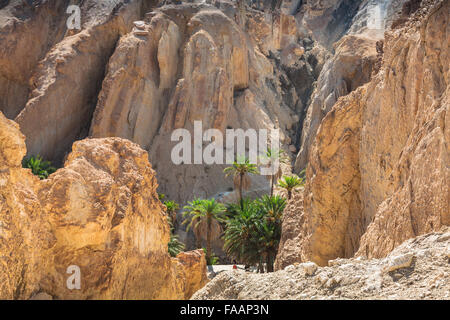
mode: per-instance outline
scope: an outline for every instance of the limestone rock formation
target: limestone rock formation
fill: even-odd
[[[305,214],[303,208],[303,190],[293,193],[292,198],[288,203],[283,213],[282,232],[278,251],[279,253],[276,258],[274,265],[275,270],[281,270],[290,265],[302,260],[301,253],[302,252],[301,247],[302,243],[301,234],[299,234],[299,230],[301,230],[305,218]]]
[[[450,136],[448,112],[449,105],[448,66],[448,14],[450,4],[446,1],[423,1],[420,8],[411,13],[407,21],[386,33],[383,61],[380,71],[369,83],[337,101],[321,123],[310,153],[305,192],[303,225],[297,231],[300,262],[311,260],[321,265],[326,265],[327,261],[340,257],[365,256],[371,258],[383,257],[404,241],[450,224],[450,181],[448,140]]]
[[[190,252],[171,259],[167,253],[169,230],[157,192],[163,193],[182,205],[196,198],[215,198],[224,203],[236,201],[237,193],[231,180],[223,177],[224,164],[195,163],[192,154],[178,164],[173,158],[173,133],[185,128],[191,135],[192,152],[210,143],[193,140],[197,121],[202,121],[202,130],[213,129],[222,134],[231,129],[279,129],[282,147],[293,162],[283,166],[283,172],[290,174],[307,168],[307,184],[287,205],[276,268],[280,270],[297,262],[309,262],[298,268],[310,278],[324,270],[318,268],[337,258],[382,258],[406,240],[450,225],[448,38],[449,0],[296,0],[276,1],[78,0],[0,1],[0,109],[6,116],[0,114],[0,297],[12,299],[72,298],[83,299],[188,298],[206,282],[205,263],[202,251]],[[25,154],[43,156],[62,168],[42,182],[20,166]],[[82,275],[82,289],[73,291],[64,286],[69,265],[79,265]],[[381,265],[392,273],[414,267],[414,257],[403,255]],[[269,192],[269,182],[264,176],[252,176],[252,186],[244,196],[256,197]],[[81,30],[67,30],[68,4],[81,6]],[[219,226],[214,231],[213,251],[225,262]],[[320,276],[317,281],[333,293],[340,280]],[[189,248],[194,246],[194,236],[179,228],[179,237]],[[378,271],[379,262],[370,262],[366,271]],[[375,293],[358,293],[355,297],[380,297]],[[417,297],[412,291],[405,296]]]
[[[16,123],[7,119],[0,112],[0,243],[0,299],[14,299],[27,298],[40,288],[38,284],[44,271],[48,266],[46,250],[54,244],[55,239],[50,230],[50,225],[36,195],[37,191],[38,178],[28,170],[22,169],[21,162],[26,153],[25,139]]]
[[[0,109],[9,119],[17,116],[26,104],[30,90],[29,85],[29,80],[39,60],[43,58],[50,47],[62,39],[65,32],[66,17],[65,12],[70,1],[64,0],[46,1],[37,6],[22,0],[12,0],[1,6],[0,19]]]
[[[1,115],[0,140],[2,176],[1,180],[0,251],[2,259],[0,297],[8,299],[25,299],[40,291],[59,299],[186,299],[206,283],[206,262],[202,251],[182,254],[176,259],[171,259],[167,250],[170,230],[165,213],[156,193],[157,183],[146,152],[137,145],[121,138],[89,139],[75,143],[64,167],[45,180],[40,180],[31,174],[30,170],[21,168],[21,161],[26,152],[24,138],[16,124]],[[74,290],[67,287],[67,268],[75,265],[81,269],[81,290]]]
[[[325,63],[316,85],[307,113],[305,121],[303,122],[302,137],[300,142],[301,148],[297,156],[295,166],[295,170],[298,172],[305,168],[308,162],[309,151],[316,135],[317,130],[323,118],[331,109],[339,98],[346,95],[370,80],[378,56],[376,48],[377,38],[373,38],[357,34],[359,35],[346,35],[336,44],[335,55]]]
[[[65,154],[69,152],[73,141],[86,137],[104,74],[105,67],[115,47],[117,41],[121,35],[131,30],[132,22],[139,19],[150,7],[151,2],[142,0],[124,1],[101,1],[95,0],[79,1],[83,23],[80,30],[67,30],[66,26],[68,1],[51,0],[31,10],[30,18],[16,23],[17,18],[7,20],[6,31],[12,39],[20,39],[20,43],[14,44],[17,40],[2,39],[8,51],[4,55],[8,58],[5,63],[11,71],[12,76],[6,75],[8,82],[6,95],[18,101],[2,108],[9,115],[15,116],[27,138],[27,147],[30,155],[38,154],[61,163]],[[13,52],[27,53],[24,65]],[[8,26],[18,24],[21,29],[9,31]],[[13,77],[21,77],[16,81]],[[20,89],[13,89],[20,85]]]
[[[259,11],[246,11],[247,21],[244,27],[236,20],[237,8],[233,5],[215,4],[221,8],[206,4],[180,3],[182,4],[162,6],[147,15],[147,24],[142,28],[150,32],[146,35],[137,35],[132,33],[122,37],[110,61],[91,127],[91,135],[95,137],[118,136],[128,138],[149,150],[150,159],[157,171],[161,186],[160,190],[171,198],[183,203],[198,197],[220,196],[221,192],[232,191],[232,181],[223,179],[223,165],[175,165],[171,157],[172,148],[179,142],[170,139],[174,129],[185,128],[193,134],[194,121],[202,121],[203,130],[214,128],[224,133],[226,129],[280,129],[282,142],[290,145],[295,138],[295,126],[299,119],[297,106],[304,89],[311,87],[314,80],[314,71],[305,57],[305,49],[298,44],[299,39],[292,21],[283,25],[284,18],[276,15],[268,16]],[[264,192],[269,186],[265,177],[254,177],[251,191]],[[281,43],[287,47],[274,55]],[[296,84],[297,79],[305,81]],[[277,68],[278,63],[284,68]]]
[[[449,266],[450,230],[448,228],[441,231],[421,236],[407,241],[393,251],[385,259],[373,259],[367,260],[359,258],[345,259],[337,259],[329,262],[329,266],[319,267],[315,264],[310,262],[291,265],[282,270],[268,274],[254,274],[236,270],[223,272],[212,280],[192,297],[193,300],[212,299],[265,300],[289,299],[296,300],[321,300],[325,299],[338,300],[382,300],[439,299],[450,300]]]

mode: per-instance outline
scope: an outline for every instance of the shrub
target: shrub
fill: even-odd
[[[41,180],[46,179],[53,173],[57,170],[56,168],[52,166],[50,161],[44,161],[41,156],[37,155],[39,156],[32,156],[29,158],[25,158],[23,161],[23,167],[26,168],[31,169],[33,174],[38,176]]]

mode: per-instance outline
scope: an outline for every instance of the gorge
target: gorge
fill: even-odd
[[[446,0],[287,0],[283,1],[69,0],[0,1],[0,241],[0,299],[28,299],[41,295],[55,299],[396,299],[450,299],[450,202],[449,31],[450,2]],[[281,166],[281,176],[305,175],[305,185],[286,200],[273,274],[257,274],[232,270],[208,280],[206,256],[202,249],[210,240],[213,252],[223,264],[235,260],[224,251],[223,225],[215,224],[212,240],[205,233],[189,231],[184,224],[183,207],[196,199],[213,199],[222,204],[239,203],[240,194],[255,200],[271,193],[271,180],[261,175],[249,175],[248,187],[245,191],[223,173],[229,164],[174,162],[172,152],[177,143],[172,138],[173,131],[184,128],[193,138],[196,122],[225,136],[228,129],[277,131],[285,160]],[[161,195],[180,204],[172,228],[187,250],[172,258],[168,252],[172,231]],[[59,168],[45,179],[39,179],[23,166],[23,159],[39,155]],[[79,265],[82,276],[81,290],[70,290],[65,286],[68,266]],[[68,29],[66,9],[71,5],[80,7],[81,29]],[[273,194],[285,197],[284,189],[276,186]],[[222,143],[223,153],[236,153]],[[204,149],[209,142],[192,142]]]

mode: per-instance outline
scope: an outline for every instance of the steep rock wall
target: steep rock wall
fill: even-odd
[[[206,262],[202,251],[181,254],[178,258],[170,258],[167,249],[170,231],[165,211],[156,194],[157,183],[154,172],[149,164],[147,152],[127,140],[115,138],[83,140],[76,143],[63,168],[54,173],[49,179],[41,181],[28,170],[21,168],[21,161],[26,152],[24,138],[16,124],[0,115],[1,185],[0,236],[1,276],[0,297],[4,299],[26,299],[39,292],[44,292],[57,299],[186,299],[206,283]],[[81,273],[81,290],[69,289],[66,284],[68,266],[79,266]]]
[[[65,12],[69,3],[69,0],[50,0],[41,2],[38,6],[35,4],[29,5],[27,1],[17,0],[7,1],[0,14],[0,110],[9,118],[13,118],[19,114],[26,104],[30,90],[29,85],[29,80],[39,60],[43,58],[50,47],[62,39],[65,33],[66,16]]]
[[[280,16],[267,17],[262,11],[246,11],[248,21],[243,27],[235,22],[236,8],[232,5],[218,9],[212,5],[183,3],[178,5],[166,5],[148,14],[147,24],[142,31],[137,30],[123,37],[110,61],[91,127],[92,137],[119,136],[130,139],[150,150],[149,154],[160,178],[161,191],[182,204],[194,197],[211,197],[232,190],[232,181],[223,179],[223,166],[190,165],[176,166],[171,159],[171,151],[177,142],[171,142],[171,134],[176,128],[187,128],[192,134],[194,121],[202,121],[204,130],[214,128],[224,132],[226,128],[259,129],[280,128],[282,142],[288,146],[293,142],[299,117],[296,107],[300,97],[299,91],[314,81],[313,71],[303,54],[306,50],[297,43],[298,35],[290,33],[293,26],[279,27]],[[251,191],[258,192],[269,190],[267,180],[262,177],[254,177]],[[274,52],[282,38],[285,43],[295,38],[295,42],[275,57]],[[290,79],[305,77],[305,82],[295,87]],[[286,66],[286,72],[281,67]]]
[[[39,154],[46,158],[61,163],[64,157],[69,151],[73,141],[86,137],[107,63],[114,50],[117,41],[121,35],[131,30],[133,21],[140,19],[153,2],[134,0],[129,2],[119,1],[102,1],[92,0],[83,2],[81,8],[82,28],[79,32],[75,30],[70,30],[65,37],[48,51],[44,59],[40,61],[30,81],[31,92],[23,109],[15,119],[20,125],[27,138],[27,146],[29,154]],[[62,14],[64,22],[69,15]],[[56,31],[59,27],[53,27]]]
[[[383,257],[405,240],[449,225],[449,161],[448,74],[448,19],[449,1],[425,1],[410,17],[407,22],[386,34],[383,62],[380,72],[369,83],[337,101],[333,108],[323,119],[312,147],[307,174],[307,183],[304,195],[304,223],[297,231],[301,238],[299,246],[301,261],[312,260],[322,265],[337,257],[350,257],[355,254],[370,257]]]

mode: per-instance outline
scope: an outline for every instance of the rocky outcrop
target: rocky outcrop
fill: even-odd
[[[148,161],[148,154],[135,144],[120,138],[94,139],[80,141],[74,144],[72,152],[68,157],[64,167],[45,180],[40,180],[28,170],[21,168],[21,161],[26,152],[24,138],[15,123],[1,116],[0,134],[1,166],[0,255],[4,261],[1,265],[0,297],[6,299],[25,299],[40,291],[59,299],[185,299],[206,283],[206,263],[203,252],[182,253],[177,259],[171,259],[167,250],[170,231],[166,215],[156,193],[157,184],[155,174]],[[70,275],[67,270],[71,265],[80,268],[81,285],[79,290],[67,287],[66,282]]]
[[[304,223],[297,233],[301,235],[300,251],[301,261],[311,260],[321,265],[326,265],[327,261],[340,257],[350,257],[354,255],[379,258],[385,256],[405,240],[440,228],[450,224],[449,192],[448,143],[450,135],[448,116],[449,101],[448,94],[448,45],[446,47],[449,1],[422,1],[422,7],[412,14],[407,23],[386,33],[383,62],[380,72],[367,84],[339,100],[325,117],[320,126],[310,154],[304,205]]]
[[[341,96],[345,96],[359,87],[370,81],[373,75],[377,73],[380,67],[384,41],[384,32],[403,16],[403,7],[407,6],[408,1],[400,0],[364,0],[360,4],[345,33],[333,43],[333,57],[327,59],[319,77],[310,101],[300,134],[300,150],[297,156],[294,169],[297,173],[306,168],[309,158],[309,154],[321,121]],[[346,5],[343,1],[341,5]],[[333,33],[325,33],[329,35]]]
[[[302,251],[300,247],[302,244],[300,231],[304,222],[305,217],[303,209],[303,190],[293,193],[292,198],[288,203],[283,213],[282,232],[278,250],[279,253],[276,258],[274,265],[275,270],[281,270],[290,265],[302,260],[301,253]]]
[[[231,271],[223,272],[213,279],[202,289],[195,294],[192,299],[197,300],[209,299],[268,300],[288,299],[297,300],[321,300],[325,299],[338,300],[384,300],[439,299],[450,300],[449,268],[450,258],[450,232],[448,228],[439,232],[429,234],[407,241],[397,248],[387,257],[383,259],[337,259],[329,262],[329,266],[319,268],[315,263],[309,262],[291,265],[280,271],[268,274],[256,274],[240,271]]]
[[[150,7],[151,2],[139,0],[127,1],[92,1],[83,1],[81,8],[81,15],[83,23],[80,30],[69,30],[64,38],[50,49],[46,54],[45,58],[38,63],[30,81],[30,94],[22,110],[15,120],[19,123],[27,139],[27,146],[29,154],[39,154],[46,158],[61,163],[66,153],[70,151],[73,141],[86,137],[107,63],[120,36],[131,30],[133,21],[138,20]],[[66,23],[67,14],[61,14]]]
[[[91,135],[95,137],[116,136],[128,138],[147,149],[161,182],[160,191],[183,204],[195,197],[208,198],[233,189],[232,181],[223,178],[224,165],[175,165],[171,158],[171,151],[178,142],[171,141],[172,132],[179,128],[186,128],[193,134],[194,121],[202,121],[203,130],[214,128],[223,133],[227,128],[264,129],[280,128],[283,142],[289,146],[295,137],[295,126],[299,119],[297,106],[302,88],[313,85],[314,72],[304,55],[305,49],[298,45],[298,35],[288,26],[282,27],[281,18],[275,15],[267,16],[263,12],[247,8],[245,26],[236,21],[237,8],[231,4],[215,3],[221,8],[206,4],[183,3],[176,5],[165,5],[147,15],[147,22],[140,30],[123,37],[110,61],[91,127]],[[265,177],[253,177],[251,192],[263,192],[270,187]],[[287,52],[274,53],[281,40],[283,44],[292,43]],[[294,80],[303,77],[308,80],[298,84]]]
[[[29,85],[29,80],[39,60],[43,58],[50,47],[62,39],[65,33],[66,17],[65,13],[70,1],[66,0],[48,0],[38,4],[31,1],[12,0],[1,6],[0,19],[0,110],[9,118],[13,118],[19,114],[26,104],[30,90]]]
[[[331,48],[335,42],[341,38],[348,30],[352,23],[352,19],[358,11],[359,5],[365,1],[357,0],[328,0],[324,1],[320,0],[308,0],[300,9],[297,15],[297,20],[300,21],[300,31],[304,34],[311,34],[319,43],[328,48]]]
[[[16,299],[27,298],[39,289],[39,282],[45,269],[48,268],[48,260],[45,251],[54,244],[55,240],[51,233],[51,227],[36,195],[37,191],[38,178],[29,171],[22,169],[21,161],[26,152],[24,137],[21,133],[17,124],[7,119],[0,112],[0,242],[0,299]]]
[[[308,162],[309,151],[316,135],[316,133],[322,120],[331,109],[340,97],[345,96],[370,80],[375,64],[378,58],[377,47],[377,38],[370,38],[364,35],[346,35],[336,44],[335,55],[325,63],[316,85],[303,125],[301,141],[301,148],[297,156],[295,164],[295,171],[298,172],[305,168]]]

